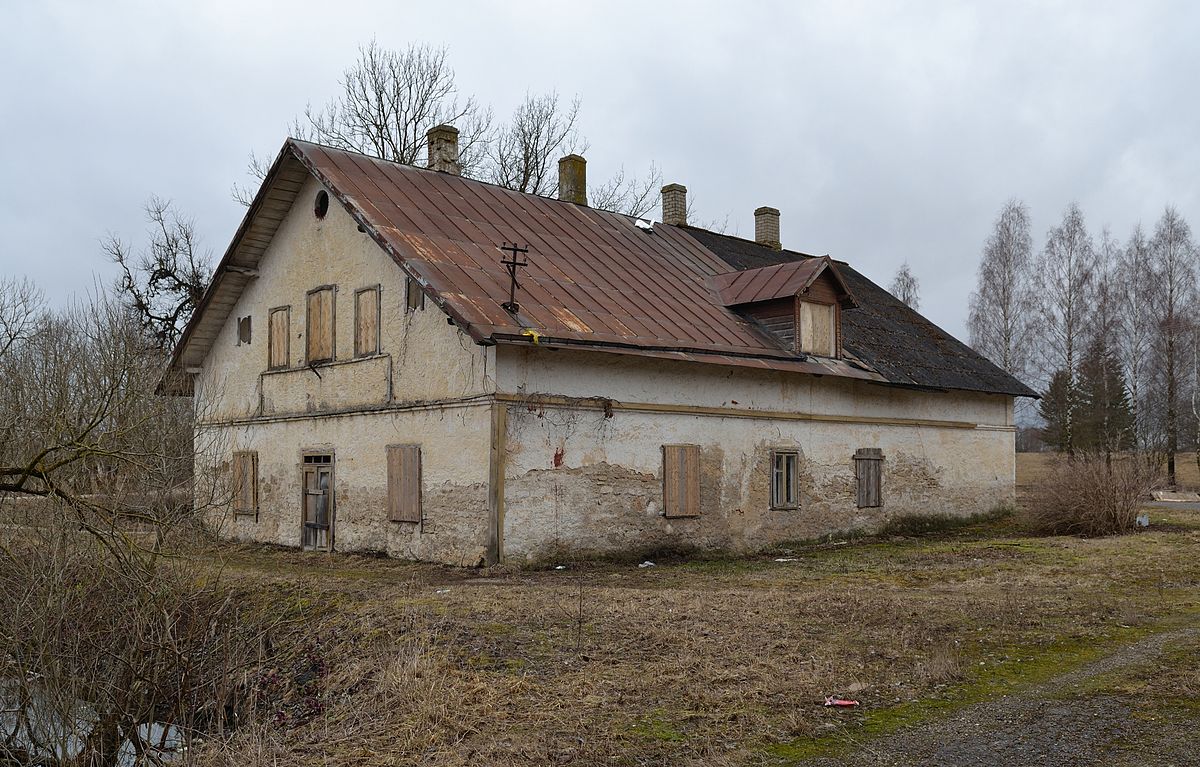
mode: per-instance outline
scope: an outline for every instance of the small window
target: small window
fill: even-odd
[[[387,450],[388,500],[389,521],[419,523],[422,519],[421,494],[421,451],[419,445],[388,445]]]
[[[335,337],[334,318],[334,287],[326,286],[309,292],[307,296],[306,329],[306,364],[312,364],[332,361],[334,357],[334,341]]]
[[[332,463],[332,456],[328,454],[305,454],[303,457],[302,462],[309,465],[318,464],[320,465]]]
[[[257,517],[258,509],[257,452],[251,451],[238,451],[233,454],[233,475],[232,482],[233,510],[236,515],[253,515]]]
[[[799,300],[797,310],[797,351],[820,356],[837,357],[837,305]]]
[[[854,454],[857,490],[857,508],[873,508],[882,506],[882,474],[883,456],[880,448],[862,448]]]
[[[251,316],[246,316],[238,319],[238,340],[237,345],[250,345],[252,336]]]
[[[771,509],[795,509],[799,507],[798,476],[799,455],[797,451],[772,451],[772,460]]]
[[[409,276],[406,281],[406,307],[409,312],[425,309],[425,296],[418,282]]]
[[[380,314],[379,291],[378,286],[357,291],[355,295],[355,356],[367,356],[379,353],[379,324]]]
[[[268,333],[268,369],[286,369],[290,364],[290,307],[280,307],[271,310],[269,314]]]
[[[700,451],[698,445],[663,445],[663,508],[665,517],[694,517],[700,515],[700,480],[699,461]]]
[[[329,204],[329,197],[326,191],[322,190],[317,193],[314,202],[314,214],[317,219],[322,219],[327,215]]]

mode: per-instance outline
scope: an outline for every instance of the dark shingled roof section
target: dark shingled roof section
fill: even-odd
[[[848,265],[839,265],[839,270],[859,306],[842,312],[843,345],[847,351],[894,383],[933,388],[991,392],[1030,397],[1038,396],[1035,392],[973,350],[944,331]],[[682,227],[693,237],[734,269],[744,270],[815,257],[792,251],[777,251],[748,240],[690,227]]]

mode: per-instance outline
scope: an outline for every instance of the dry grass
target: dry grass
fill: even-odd
[[[228,572],[256,608],[289,617],[288,630],[272,638],[271,678],[247,680],[259,695],[260,725],[243,728],[224,748],[215,743],[196,757],[205,764],[444,765],[490,764],[749,765],[778,763],[790,745],[856,726],[864,712],[837,712],[818,705],[827,694],[858,697],[869,717],[912,701],[948,696],[986,670],[1035,654],[1117,641],[1135,612],[1145,624],[1200,606],[1200,530],[1185,518],[1172,529],[1110,539],[1014,538],[1009,521],[993,521],[928,540],[874,540],[801,549],[792,563],[760,558],[664,563],[646,570],[619,564],[572,565],[566,571],[471,571],[342,555],[330,557],[261,548],[227,550]]]

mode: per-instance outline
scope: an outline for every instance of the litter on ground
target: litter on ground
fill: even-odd
[[[824,706],[829,707],[852,707],[860,705],[857,700],[853,700],[838,698],[834,696],[828,696],[824,702]]]

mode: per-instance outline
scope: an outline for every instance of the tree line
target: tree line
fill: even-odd
[[[1135,450],[1165,454],[1169,483],[1176,482],[1176,454],[1200,444],[1200,333],[1198,327],[1200,256],[1188,222],[1176,208],[1168,206],[1149,233],[1140,224],[1121,242],[1106,228],[1091,230],[1080,207],[1072,202],[1036,248],[1029,207],[1015,198],[1004,204],[984,245],[974,292],[970,296],[968,325],[972,347],[1043,395],[1036,411],[1044,423],[1040,434],[1046,445],[1067,454]]]

